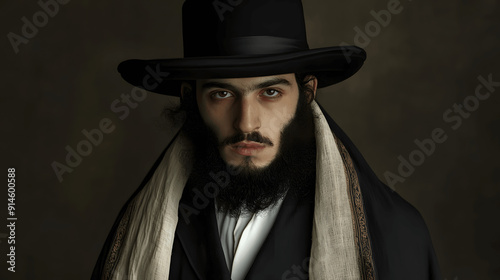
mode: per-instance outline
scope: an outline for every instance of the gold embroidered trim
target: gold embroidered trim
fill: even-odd
[[[112,275],[117,263],[119,256],[121,248],[122,242],[124,239],[127,232],[131,211],[133,207],[133,201],[128,206],[119,224],[114,237],[111,248],[108,254],[104,268],[104,272],[102,276],[103,280],[111,279]]]
[[[339,147],[340,152],[344,165],[344,172],[345,172],[348,189],[349,199],[353,216],[354,238],[355,238],[356,248],[358,252],[358,261],[362,278],[366,280],[375,280],[374,272],[374,268],[372,254],[365,213],[364,214],[363,200],[357,175],[351,158],[343,143],[334,135],[335,140]]]

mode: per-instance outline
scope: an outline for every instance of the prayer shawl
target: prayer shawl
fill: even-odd
[[[309,265],[309,279],[441,279],[437,261],[426,225],[417,210],[379,180],[344,133],[314,100],[311,104],[313,110],[317,151],[316,168],[316,182],[311,254]],[[92,279],[168,279],[172,248],[178,217],[179,201],[191,170],[192,160],[192,147],[180,131],[168,145],[141,185],[123,207],[105,243],[93,272]]]

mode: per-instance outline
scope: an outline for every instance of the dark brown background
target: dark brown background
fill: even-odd
[[[59,7],[59,12],[25,45],[15,54],[6,36],[10,32],[21,34],[21,17],[31,18],[40,8],[35,1],[1,1],[2,67],[1,119],[2,123],[2,168],[5,178],[7,166],[17,169],[17,273],[7,273],[5,237],[0,239],[0,279],[88,279],[105,238],[121,206],[139,184],[158,155],[171,138],[173,131],[161,123],[160,112],[165,105],[177,101],[173,98],[150,94],[122,121],[109,107],[122,94],[130,94],[132,87],[121,79],[115,68],[120,61],[130,58],[182,57],[180,9],[183,1],[73,1]],[[344,83],[324,89],[319,94],[318,99],[353,140],[381,179],[386,171],[397,172],[398,156],[407,157],[416,147],[413,140],[428,138],[434,128],[443,128],[448,136],[413,174],[394,188],[420,210],[428,225],[445,279],[498,279],[500,275],[500,231],[497,214],[500,207],[499,157],[500,87],[454,131],[442,118],[445,111],[474,93],[478,76],[493,75],[493,80],[500,81],[498,49],[500,45],[499,2],[491,0],[469,1],[445,1],[415,0],[401,2],[402,12],[392,16],[391,21],[366,47],[368,59],[360,72]],[[362,28],[373,19],[369,11],[386,9],[388,1],[330,1],[308,0],[304,4],[309,43],[312,48],[353,42],[356,26]],[[110,118],[116,128],[70,173],[59,183],[51,166],[52,161],[65,162],[66,144],[74,148],[83,138],[81,129],[95,129],[102,118]],[[1,194],[1,224],[6,223],[6,188]],[[6,226],[0,226],[0,233],[6,234]]]

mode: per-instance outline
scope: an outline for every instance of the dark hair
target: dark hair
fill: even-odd
[[[295,73],[295,76],[298,87],[299,94],[305,94],[308,105],[309,104],[314,100],[314,90],[308,83],[315,78],[315,76],[311,74],[305,73]]]

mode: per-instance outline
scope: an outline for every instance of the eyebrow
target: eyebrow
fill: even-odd
[[[262,82],[253,86],[248,89],[248,91],[251,91],[268,87],[276,85],[282,85],[291,86],[292,84],[287,79],[281,78],[272,78],[272,79]],[[210,82],[211,81],[204,83],[201,87],[202,90],[206,90],[212,88],[222,88],[227,89],[234,92],[239,92],[240,90],[235,85],[228,83],[212,81]]]

